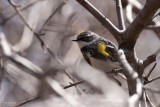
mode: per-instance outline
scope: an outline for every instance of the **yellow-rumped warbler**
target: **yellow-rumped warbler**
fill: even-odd
[[[92,66],[106,72],[109,72],[116,68],[120,68],[120,63],[118,62],[117,53],[117,48],[114,43],[104,38],[93,32],[89,31],[84,31],[86,32],[82,32],[78,35],[76,40],[72,40],[77,42],[86,61]]]

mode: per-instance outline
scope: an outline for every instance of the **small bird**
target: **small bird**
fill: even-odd
[[[111,72],[113,69],[120,68],[120,63],[118,62],[117,51],[118,50],[115,44],[108,40],[91,31],[85,31],[83,32],[82,32],[78,35],[76,40],[72,40],[72,41],[76,41],[78,44],[84,58],[88,63],[89,64],[92,66],[105,72]]]

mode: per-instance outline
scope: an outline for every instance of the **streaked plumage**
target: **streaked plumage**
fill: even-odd
[[[115,44],[106,39],[93,32],[89,31],[85,31],[87,32],[83,32],[79,34],[76,40],[73,41],[77,41],[83,55],[86,61],[92,66],[101,70],[108,72],[115,68],[119,68],[120,66],[120,65],[117,61],[117,49],[115,45],[113,45]]]

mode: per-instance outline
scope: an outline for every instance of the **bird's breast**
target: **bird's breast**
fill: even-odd
[[[120,63],[116,62],[112,62],[112,61],[108,59],[107,61],[101,60],[91,57],[90,56],[90,61],[92,66],[96,68],[105,72],[109,72],[116,68],[120,68]]]

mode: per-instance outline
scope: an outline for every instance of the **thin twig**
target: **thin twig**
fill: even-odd
[[[0,57],[0,91],[1,89],[1,83],[3,79],[4,73],[4,62],[2,57]]]
[[[126,0],[130,3],[129,4],[133,5],[134,9],[135,14],[136,13],[139,13],[143,6],[141,4],[138,0]],[[137,12],[137,10],[138,10],[138,11]]]
[[[21,103],[15,106],[16,107],[18,107],[26,104],[34,101],[40,99],[40,96],[36,97]],[[63,89],[66,89],[80,84],[84,82],[83,80],[81,81],[80,81],[76,83],[69,85],[64,87]]]
[[[121,77],[123,79],[127,81],[126,77],[122,74],[120,73],[116,74]]]
[[[40,32],[49,21],[57,12],[58,10],[62,8],[62,6],[67,2],[62,2],[50,15],[47,19],[42,26]]]
[[[150,76],[152,72],[155,68],[157,64],[158,63],[155,63],[152,68],[149,72],[146,77],[148,79]]]
[[[0,27],[0,45],[2,49],[4,55],[9,58],[15,62],[20,64],[30,70],[33,71],[38,74],[43,74],[44,73],[42,69],[34,64],[30,61],[23,57],[13,52],[9,43],[8,42],[6,37],[2,29]]]
[[[156,77],[156,78],[149,80],[146,84],[150,83],[156,80],[160,79],[160,77]]]
[[[123,16],[123,12],[121,0],[115,0],[116,2],[116,6],[117,14],[119,25],[119,29],[121,30],[125,30],[125,25]]]
[[[20,13],[19,8],[20,7],[16,7],[18,6],[11,0],[8,0],[8,1],[15,10],[16,12],[25,24],[35,35],[40,35],[36,33],[30,26],[26,21],[26,20],[22,14]]]
[[[159,13],[155,15],[152,19],[152,21],[155,17],[160,16],[160,11]]]
[[[144,90],[143,94],[143,98],[145,105],[145,107],[149,107],[148,106],[146,98],[146,91]]]
[[[25,25],[24,28],[23,33],[20,40],[18,40],[20,41],[16,43],[12,48],[14,51],[19,53],[23,52],[30,47],[33,41],[34,37],[34,32],[29,29],[28,26]],[[42,4],[46,3],[45,2],[41,2],[36,4],[35,4],[30,11],[28,17],[26,21],[26,24],[27,22],[29,26],[30,24],[30,28],[33,28],[31,29],[36,30],[37,26],[38,27],[37,25],[40,19],[38,18],[41,16],[40,12],[41,14],[41,9],[40,11]]]
[[[18,9],[15,4],[12,0],[8,0],[9,2],[13,7],[16,11],[17,13],[25,24],[34,34],[39,41],[43,49],[43,50],[47,50],[48,53],[58,61],[58,63],[62,65],[64,69],[65,66],[61,60],[57,57],[58,56],[54,54],[49,48],[47,44],[45,44],[45,43],[40,37],[38,33],[34,32],[34,31],[26,21],[25,19]],[[73,81],[74,81],[68,73],[64,70],[63,70],[66,75]]]
[[[97,20],[111,32],[118,42],[119,44],[122,40],[123,39],[119,36],[123,31],[124,30],[120,30],[113,24],[112,23],[108,18],[107,18],[99,11],[87,0],[75,0],[79,3],[86,9],[96,18],[97,18]]]
[[[159,53],[160,51],[160,47],[155,53],[147,57],[148,58],[144,60],[142,65],[141,68],[141,74],[145,73],[144,72],[144,69],[152,63],[156,61],[156,57]],[[153,67],[150,71],[147,77],[147,79],[148,79],[150,75],[156,66],[156,62],[155,65]]]
[[[160,90],[153,89],[149,87],[144,86],[143,88],[148,91],[150,91],[150,92],[159,94],[160,92]]]
[[[33,2],[32,2],[29,4],[28,4],[25,6],[19,9],[19,11],[21,11],[25,10],[30,7],[37,3],[38,2],[40,1],[38,0]],[[7,21],[14,17],[17,13],[18,12],[14,13],[10,16],[6,18],[5,17],[5,21]]]
[[[150,106],[151,107],[155,107],[151,100],[150,99],[150,98],[146,92],[146,99]]]
[[[143,65],[144,69],[149,65],[152,63],[156,61],[156,57],[155,52],[154,54],[147,57],[148,58],[143,61]]]
[[[158,10],[160,5],[160,1],[158,0],[147,0],[145,5],[143,9],[139,13],[135,20],[134,20],[126,30],[124,33],[125,37],[125,42],[123,44],[125,47],[126,45],[132,47],[133,49],[135,45],[137,40],[138,39],[140,34],[144,28],[145,28],[147,24],[157,11]]]
[[[23,102],[13,107],[19,107],[29,103],[34,101],[40,99],[39,95],[38,97],[33,98]]]
[[[63,97],[66,101],[74,107],[79,107],[80,103],[72,96],[69,94],[67,94],[67,93],[61,86],[58,82],[53,79],[49,77],[46,78],[47,83],[51,86],[53,90]]]
[[[132,13],[133,15],[132,11],[133,7],[129,2],[128,5],[127,5],[125,10],[126,12],[126,17],[128,22],[130,23],[134,20],[133,19]]]
[[[127,0],[124,2],[128,5],[126,5],[126,10],[125,8],[126,12],[126,17],[129,23],[131,23],[133,20],[133,12],[137,14],[140,12],[143,6],[141,4],[138,0]]]
[[[71,87],[76,86],[80,84],[86,82],[82,80],[83,81],[75,82],[77,83],[72,83],[72,84],[64,87],[64,89],[70,88]]]

